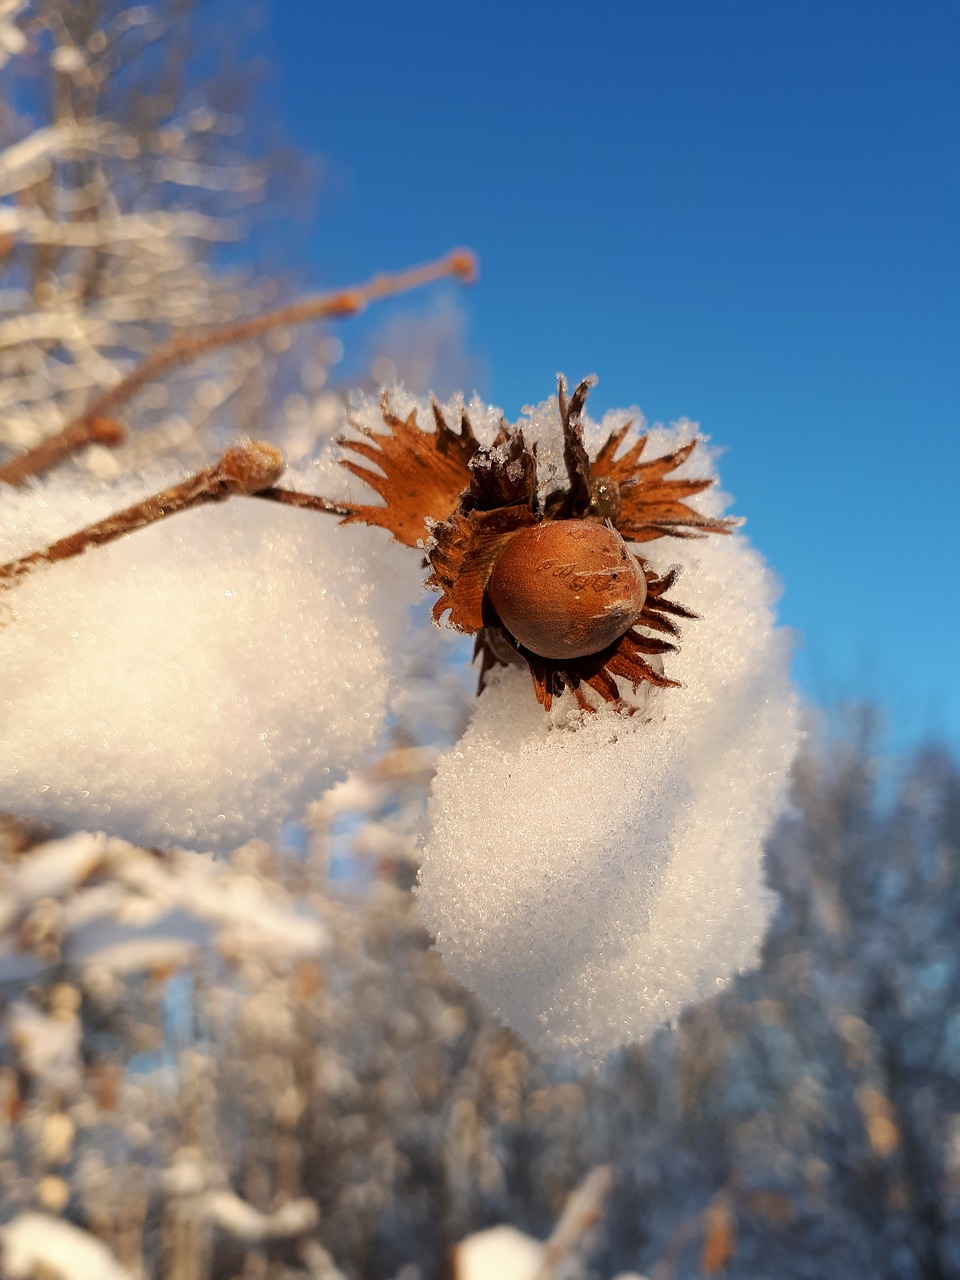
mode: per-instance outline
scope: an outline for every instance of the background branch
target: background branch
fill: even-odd
[[[32,476],[43,474],[72,453],[92,443],[120,444],[125,432],[111,417],[143,388],[174,369],[214,350],[252,340],[270,331],[320,319],[356,315],[370,302],[401,294],[445,278],[455,278],[469,284],[476,279],[476,259],[470,251],[461,249],[433,262],[391,274],[381,274],[360,285],[314,297],[196,336],[178,335],[152,353],[115,386],[95,396],[81,414],[76,416],[56,435],[0,467],[0,482],[21,486]]]

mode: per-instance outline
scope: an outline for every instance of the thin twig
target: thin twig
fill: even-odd
[[[178,367],[216,349],[249,341],[273,330],[323,318],[347,317],[359,313],[368,303],[406,292],[451,276],[469,284],[476,278],[476,261],[470,250],[455,250],[439,260],[392,274],[382,274],[361,285],[311,298],[198,335],[179,334],[153,352],[115,386],[95,396],[83,412],[71,420],[62,431],[21,456],[0,467],[0,482],[20,486],[31,476],[42,474],[67,456],[91,443],[120,444],[126,433],[113,416],[144,387]]]
[[[682,1220],[675,1229],[655,1266],[650,1273],[651,1280],[673,1280],[682,1256],[686,1249],[699,1238],[705,1240],[701,1260],[701,1273],[708,1276],[725,1266],[734,1246],[734,1196],[735,1178],[733,1177],[714,1194],[703,1209]]]
[[[41,563],[54,563],[80,554],[92,547],[101,545],[181,511],[203,504],[221,501],[235,494],[253,495],[272,486],[284,470],[284,459],[278,450],[262,442],[251,442],[229,449],[218,461],[178,484],[70,535],[45,548],[0,566],[0,584],[14,582]]]
[[[553,1232],[545,1244],[541,1263],[536,1273],[535,1280],[553,1280],[562,1264],[580,1243],[587,1232],[602,1218],[604,1202],[613,1184],[613,1166],[605,1165],[593,1169],[569,1196]]]
[[[250,496],[274,501],[291,506],[343,516],[354,514],[355,508],[351,506],[338,504],[316,495],[271,486],[257,491]]]
[[[93,443],[98,443],[113,447],[120,445],[126,439],[126,431],[120,423],[99,417],[92,417],[88,419],[73,419],[61,432],[46,439],[25,454],[0,467],[0,481],[15,485],[22,485],[28,477],[45,473],[71,454]]]

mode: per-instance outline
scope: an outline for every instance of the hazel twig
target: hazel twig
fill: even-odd
[[[176,513],[203,504],[222,501],[233,495],[253,495],[270,488],[283,472],[285,464],[281,452],[266,443],[254,441],[231,448],[215,463],[176,485],[70,535],[45,548],[0,566],[0,584],[14,582],[41,563],[53,563],[70,558]]]
[[[300,508],[332,514],[343,517],[353,514],[356,509],[352,506],[338,504],[319,496],[298,491],[271,486],[252,493],[249,496],[270,500]]]
[[[463,249],[453,251],[439,260],[392,274],[382,274],[361,285],[302,300],[270,312],[197,335],[178,334],[157,349],[113,387],[96,395],[89,404],[58,433],[24,454],[0,467],[0,481],[17,487],[33,476],[45,473],[64,458],[93,442],[118,446],[125,438],[125,430],[112,416],[146,386],[176,368],[214,350],[258,338],[266,332],[318,319],[345,317],[357,314],[369,303],[452,277],[471,284],[476,279],[476,260],[470,251]]]

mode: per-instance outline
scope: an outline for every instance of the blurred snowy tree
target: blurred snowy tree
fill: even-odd
[[[771,882],[783,901],[759,969],[643,1048],[621,1052],[598,1071],[522,1045],[451,980],[422,926],[409,887],[417,859],[415,835],[431,772],[429,754],[401,746],[327,795],[312,817],[310,850],[275,853],[257,842],[218,864],[198,854],[163,855],[88,836],[32,846],[29,830],[9,824],[2,835],[0,1104],[10,1125],[0,1130],[1,1240],[44,1261],[61,1242],[49,1221],[62,1215],[98,1237],[133,1275],[304,1280],[336,1274],[442,1276],[449,1249],[472,1233],[505,1222],[524,1232],[486,1237],[456,1256],[464,1280],[488,1280],[482,1265],[535,1267],[573,1189],[597,1165],[612,1166],[612,1185],[589,1247],[564,1275],[643,1273],[658,1280],[714,1274],[721,1259],[737,1277],[869,1275],[891,1280],[956,1274],[960,1249],[960,974],[955,943],[960,900],[960,780],[955,763],[934,750],[917,757],[892,804],[878,799],[869,755],[855,745],[830,749],[821,744],[800,762],[793,812],[769,843]],[[366,889],[336,876],[344,853]]]
[[[191,56],[190,0],[131,6],[118,0],[40,0],[6,10],[8,60],[0,75],[0,451],[29,447],[54,434],[99,391],[114,384],[173,331],[187,333],[262,309],[277,292],[272,281],[255,279],[250,268],[226,270],[216,252],[244,236],[246,215],[268,192],[269,164],[243,154],[243,123],[236,110],[243,87],[202,78]],[[138,430],[121,457],[96,448],[84,454],[84,465],[111,475],[171,450],[181,459],[205,454],[217,425],[242,430],[261,418],[272,366],[261,352],[239,347],[143,390],[138,401]],[[314,363],[337,355],[337,347],[314,340]],[[287,340],[277,333],[272,344],[281,349]]]

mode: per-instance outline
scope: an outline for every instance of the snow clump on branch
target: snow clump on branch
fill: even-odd
[[[417,598],[417,563],[367,528],[341,529],[328,517],[246,498],[191,511],[69,560],[36,570],[0,597],[0,807],[147,843],[227,849],[255,835],[274,839],[283,820],[303,815],[309,801],[374,747],[385,713],[391,670],[385,640],[404,628],[407,606]],[[158,479],[132,478],[96,488],[75,475],[53,475],[22,490],[5,489],[0,510],[0,561],[20,556],[156,492]],[[343,470],[327,461],[287,479],[337,495],[351,490]]]
[[[755,966],[775,901],[763,875],[763,841],[786,802],[788,775],[798,739],[797,703],[789,681],[789,635],[774,627],[775,577],[741,534],[682,542],[668,536],[643,543],[643,555],[658,575],[682,562],[676,593],[697,617],[683,623],[682,642],[665,667],[679,688],[638,687],[629,716],[608,701],[586,715],[566,696],[546,715],[530,694],[528,673],[513,666],[495,674],[463,739],[441,759],[433,788],[420,884],[421,910],[451,971],[533,1045],[602,1054],[627,1041],[642,1041],[688,1004],[714,994],[738,973]],[[523,431],[531,439],[557,437],[556,406],[550,401],[534,410]],[[648,454],[677,448],[692,437],[691,423],[649,432]],[[621,426],[628,415],[609,415],[601,431],[584,420],[587,445]],[[718,518],[724,499],[713,489],[697,497],[699,511]],[[708,452],[700,449],[695,475],[716,477]]]

